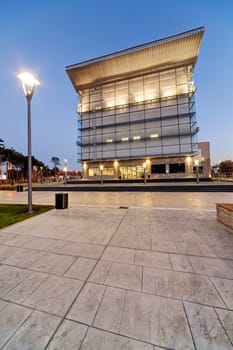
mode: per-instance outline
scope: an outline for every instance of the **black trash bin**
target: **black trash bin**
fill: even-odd
[[[23,185],[17,185],[17,189],[16,187],[17,192],[22,192],[23,190]]]
[[[56,193],[55,196],[55,203],[56,209],[63,209],[68,208],[68,193]]]

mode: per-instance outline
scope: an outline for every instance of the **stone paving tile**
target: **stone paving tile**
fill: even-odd
[[[27,268],[28,267],[30,268],[32,265],[45,256],[45,252],[41,251],[32,250],[21,248],[16,248],[15,254],[4,260],[4,264],[12,265],[18,267],[23,267]]]
[[[33,272],[14,288],[8,293],[4,296],[4,299],[17,303],[23,303],[23,301],[33,293],[41,284],[44,281],[48,278],[48,275],[41,273],[37,272]]]
[[[81,243],[74,242],[72,243],[68,243],[64,245],[60,250],[59,248],[59,253],[76,256],[80,256],[90,258],[98,259],[102,253],[105,247],[105,246],[99,244],[95,244]]]
[[[88,282],[87,282],[84,287],[77,299],[73,305],[67,316],[67,318],[88,324],[92,324],[94,318],[105,290],[105,286],[96,284]]]
[[[231,243],[227,244],[210,244],[211,249],[213,250],[217,257],[222,258],[229,259],[233,259],[233,244],[231,239]]]
[[[201,256],[203,255],[200,249],[199,250],[198,244],[191,242],[176,242],[176,245],[179,253],[184,254],[196,255]]]
[[[41,237],[31,237],[31,239],[23,245],[23,247],[33,249],[42,250],[46,251],[55,252],[60,249],[64,246],[66,242],[61,240],[55,239],[49,239]]]
[[[100,260],[95,267],[90,277],[89,276],[89,281],[103,284],[105,281],[111,267],[112,263],[113,262],[109,261]]]
[[[198,243],[197,245],[200,250],[201,251],[203,256],[210,257],[217,257],[217,256],[211,248],[211,247],[206,244],[202,243]]]
[[[3,245],[0,245],[0,262],[3,262],[7,259],[11,257],[11,256],[16,254],[18,250],[18,248],[14,247],[7,246]]]
[[[30,267],[31,269],[47,273],[52,273],[60,275],[63,275],[69,268],[74,262],[76,258],[71,256],[52,253],[45,253],[45,255],[40,259],[31,264]]]
[[[3,349],[6,350],[14,350],[18,349],[27,350],[42,350],[44,349],[53,333],[56,329],[61,319],[56,316],[51,315],[38,311],[34,311],[28,319],[19,329],[12,338]]]
[[[195,272],[197,273],[204,274],[211,276],[222,277],[233,279],[233,261],[217,259],[213,258],[199,257],[190,256],[189,259]]]
[[[82,280],[86,280],[90,273],[94,267],[97,261],[98,260],[86,258],[79,257],[65,274],[65,276],[66,276]]]
[[[231,311],[220,309],[215,309],[227,333],[233,345],[233,311]]]
[[[20,234],[14,234],[11,239],[10,239],[5,243],[10,246],[20,247],[24,247],[25,244],[29,243],[32,239],[33,238],[28,235]]]
[[[94,227],[87,227],[87,225],[82,229],[84,230],[80,232],[80,228],[78,231],[78,235],[77,232],[69,236],[68,240],[75,241],[88,244],[88,243],[105,245],[108,244],[115,230],[115,228],[109,225],[105,226],[104,225],[103,223],[93,222],[92,225]]]
[[[184,302],[185,307],[189,321],[196,346],[198,350],[208,349],[213,350],[232,350],[232,345],[216,314],[213,308],[197,304]]]
[[[171,269],[171,264],[169,259],[169,255],[166,253],[157,252],[141,251],[136,251],[135,257],[134,264],[143,266],[154,267],[169,269]]]
[[[0,300],[0,311],[9,304],[9,303],[3,300]]]
[[[183,300],[196,302],[213,306],[224,307],[225,306],[215,289],[209,280],[206,276],[180,272],[165,270],[148,268],[144,268],[143,273],[143,285],[142,290],[147,293],[152,293],[156,295],[165,296],[171,298],[175,298]]]
[[[148,230],[146,231],[144,225],[140,224],[138,219],[135,219],[135,220],[131,217],[126,217],[121,223],[121,224],[111,241],[109,245],[114,246],[139,249],[145,249],[150,250],[151,248],[151,239],[152,233],[148,232]],[[150,227],[152,227],[151,224]]]
[[[228,307],[228,308],[233,309],[233,280],[218,278],[211,277],[211,280],[214,284],[220,294]]]
[[[0,265],[0,297],[4,296],[9,291],[31,274],[31,272],[29,271],[14,267],[10,266],[8,266]]]
[[[112,263],[110,270],[106,279],[105,284],[110,286],[117,287],[139,291],[141,291],[141,290],[142,268],[138,266],[123,264],[117,263]]]
[[[177,271],[188,272],[194,272],[194,271],[188,259],[185,255],[173,254],[169,254],[170,260],[171,260],[172,268],[173,269]]]
[[[106,329],[115,333],[119,333],[121,319],[125,300],[126,294],[125,290],[109,287],[107,287],[93,324],[95,326],[99,328]]]
[[[82,345],[80,350],[124,350],[159,350],[159,348],[153,346],[142,342],[131,339],[118,335],[113,334],[100,330],[95,329],[90,327],[88,330],[87,335]]]
[[[170,253],[177,253],[178,251],[176,246],[174,242],[170,241],[160,241],[152,239],[152,251],[158,251]]]
[[[0,347],[4,345],[6,342],[12,335],[23,323],[29,316],[32,312],[32,310],[22,306],[9,303],[7,306],[0,311]]]
[[[6,232],[3,232],[6,230],[4,229],[1,230],[0,240],[0,244],[4,244],[8,245],[8,241],[9,243],[13,238],[17,236],[17,234],[9,232],[10,233]]]
[[[111,247],[107,247],[102,256],[102,259],[114,262],[119,262],[129,264],[133,264],[134,259],[135,251],[134,249],[129,249],[125,248],[115,247],[109,246]]]
[[[60,316],[64,316],[67,311],[83,285],[82,281],[56,276],[50,276],[24,301],[24,305]]]
[[[166,347],[170,349],[183,350],[195,350],[183,307],[182,302],[157,296],[129,291],[127,293],[126,300],[121,322],[120,334],[151,343],[157,346]]]
[[[78,350],[86,333],[88,327],[84,325],[71,321],[67,320],[64,320],[60,326],[52,339],[52,340],[47,349],[50,350]]]

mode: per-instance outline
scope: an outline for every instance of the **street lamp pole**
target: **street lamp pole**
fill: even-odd
[[[64,172],[64,184],[66,184],[67,178],[67,161],[68,160],[64,159],[64,170],[63,168]]]
[[[101,181],[101,185],[103,185],[103,165],[100,165]]]
[[[143,165],[144,175],[144,184],[146,184],[146,164],[144,161]]]
[[[32,213],[33,212],[32,207],[32,161],[31,140],[31,102],[35,89],[36,85],[39,85],[39,83],[30,73],[26,72],[25,73],[19,74],[17,77],[21,80],[25,96],[26,96],[27,102],[27,115],[28,137],[28,213]]]
[[[196,172],[196,183],[199,183],[199,161],[197,160],[195,160]]]

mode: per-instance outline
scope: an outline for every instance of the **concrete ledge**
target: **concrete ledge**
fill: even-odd
[[[226,226],[231,229],[231,233],[233,233],[233,204],[225,203],[216,203],[217,216],[217,220],[222,223]]]

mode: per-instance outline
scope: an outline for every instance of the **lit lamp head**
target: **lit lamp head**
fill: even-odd
[[[21,80],[23,88],[24,93],[26,97],[31,99],[32,97],[36,86],[40,84],[39,81],[34,78],[34,76],[27,72],[23,72],[25,73],[18,74],[17,77]]]
[[[147,165],[146,166],[146,162],[143,163],[143,168],[146,169]]]
[[[100,165],[100,170],[103,171],[103,165]]]
[[[199,165],[199,161],[197,160],[196,159],[194,163],[196,167],[197,166]]]

